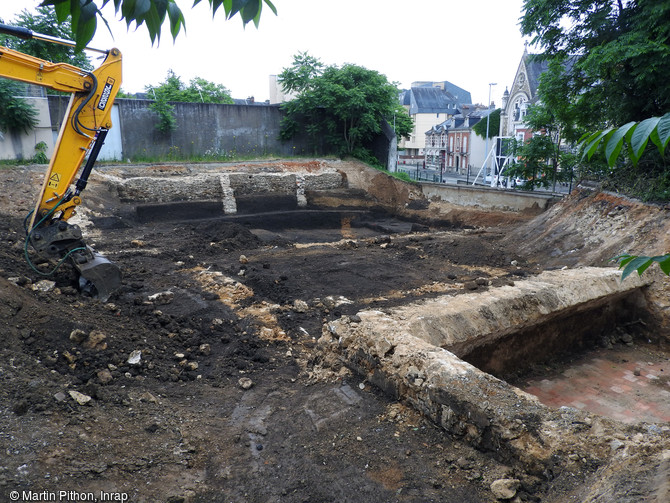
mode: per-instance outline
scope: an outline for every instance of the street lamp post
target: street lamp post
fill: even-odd
[[[489,93],[487,107],[488,111],[487,116],[486,139],[485,144],[485,154],[484,177],[484,183],[486,184],[487,169],[486,168],[486,161],[488,158],[489,152],[488,148],[489,136],[489,122],[491,110],[490,111],[491,105],[491,87],[497,85],[497,83],[489,83]]]

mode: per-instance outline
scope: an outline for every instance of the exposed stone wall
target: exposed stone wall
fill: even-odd
[[[255,174],[243,173],[230,173],[230,185],[237,195],[273,193],[286,194],[294,194],[296,191],[296,175],[292,173],[271,173],[267,174],[259,173]]]
[[[502,294],[501,289],[493,289],[486,294],[477,294],[481,300],[476,302],[464,295],[420,303],[386,311],[363,311],[352,317],[345,317],[325,325],[319,346],[393,397],[406,401],[453,435],[463,438],[476,447],[492,451],[509,463],[521,462],[525,469],[540,473],[568,455],[587,463],[595,457],[607,458],[611,453],[602,432],[616,432],[629,427],[570,408],[551,409],[541,404],[536,398],[471,365],[436,344],[469,340],[476,345],[476,339],[493,333],[498,322],[502,325],[498,332],[509,332],[514,322],[524,324],[549,316],[558,309],[571,309],[588,302],[585,296],[616,295],[621,291],[642,287],[643,282],[637,277],[627,286],[611,281],[616,270],[584,270],[563,272],[567,289],[571,280],[581,275],[588,279],[572,283],[574,303],[567,302],[567,292],[559,293],[544,307],[541,294],[538,302],[514,314],[508,323],[490,315],[505,305],[511,310],[520,310],[512,295]],[[517,292],[520,296],[533,289],[539,290],[542,278],[538,281],[518,282]],[[595,292],[597,283],[603,287],[605,292]],[[560,272],[548,273],[555,277],[557,286]],[[594,285],[590,290],[584,288],[588,282]],[[459,305],[451,309],[449,300]]]
[[[422,190],[425,197],[431,200],[444,201],[464,207],[475,207],[491,211],[531,211],[538,215],[560,199],[550,194],[537,192],[533,193],[467,186],[432,183],[421,183]]]
[[[192,200],[201,200],[222,199],[222,186],[218,176],[206,174],[193,176],[181,177],[177,179],[141,177],[124,180],[120,180],[117,188],[120,199],[124,201],[137,201],[166,202]]]
[[[512,230],[506,240],[523,244],[519,251],[528,261],[542,261],[545,267],[569,267],[612,264],[612,258],[624,253],[654,256],[670,252],[670,205],[647,204],[616,194],[597,191],[580,186],[573,194],[550,208],[526,225],[519,226]],[[654,327],[659,336],[670,340],[670,278],[663,274],[657,266],[653,265],[643,275],[654,281],[645,293],[649,312],[655,319]]]
[[[629,276],[624,282],[620,282],[620,272],[614,268],[592,268],[586,268],[546,271],[535,277],[519,281],[484,292],[470,293],[453,296],[443,296],[423,302],[420,309],[413,305],[399,307],[393,311],[399,319],[403,330],[436,346],[448,349],[459,357],[476,348],[494,342],[511,333],[577,312],[585,312],[612,300],[631,293],[650,282],[648,277]]]
[[[238,202],[241,198],[288,197],[294,201],[294,206],[307,206],[306,192],[335,190],[344,187],[343,175],[334,171],[328,171],[312,173],[259,173],[224,171],[220,172],[210,171],[202,174],[177,176],[153,176],[149,177],[137,176],[124,177],[108,173],[99,173],[116,193],[121,200],[145,203],[164,203],[182,201],[196,201],[219,200],[223,202],[225,214],[237,212]]]

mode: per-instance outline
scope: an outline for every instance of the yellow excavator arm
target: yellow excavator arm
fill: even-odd
[[[40,256],[61,261],[69,259],[81,275],[80,284],[104,300],[120,285],[121,277],[117,267],[85,244],[78,227],[67,222],[81,202],[80,194],[86,186],[89,176],[108,130],[112,127],[111,118],[112,105],[121,85],[121,53],[117,48],[106,51],[91,49],[105,54],[105,59],[99,67],[91,72],[66,63],[54,63],[0,46],[0,76],[72,94],[68,106],[44,181],[26,229],[28,242]],[[35,39],[74,47],[74,42],[35,33],[27,29],[0,24],[0,32],[26,39]]]

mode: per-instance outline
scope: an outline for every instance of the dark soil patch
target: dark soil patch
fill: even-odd
[[[91,244],[122,268],[123,286],[105,303],[78,294],[76,275],[65,265],[53,275],[54,289],[34,289],[42,279],[23,259],[22,205],[3,204],[0,231],[0,329],[4,335],[0,358],[0,451],[0,495],[12,490],[122,491],[133,501],[236,502],[494,502],[489,486],[496,478],[523,477],[521,497],[536,502],[548,487],[445,435],[441,430],[338,366],[323,369],[314,347],[325,322],[370,306],[380,309],[448,292],[456,293],[505,283],[531,271],[512,245],[501,245],[504,229],[462,232],[436,227],[411,228],[411,222],[374,216],[375,225],[329,227],[325,229],[264,229],[223,218],[185,220],[172,216],[136,218],[137,212],[93,188],[89,204],[97,211],[87,232]],[[3,172],[4,191],[31,192],[30,178]],[[81,406],[73,392],[91,398]],[[409,224],[410,228],[399,234],[388,233]]]

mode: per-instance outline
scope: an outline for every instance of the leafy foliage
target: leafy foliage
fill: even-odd
[[[602,147],[609,166],[613,167],[622,152],[624,145],[627,147],[626,152],[634,166],[637,165],[650,139],[658,149],[660,155],[664,157],[666,148],[670,142],[670,112],[660,117],[651,117],[640,122],[632,121],[620,127],[597,131],[583,135],[580,141],[583,151],[583,156],[589,159]]]
[[[661,0],[525,0],[521,28],[523,34],[532,36],[534,41],[543,51],[541,57],[548,61],[549,70],[542,75],[539,92],[541,102],[555,119],[560,140],[569,143],[576,142],[585,131],[591,132],[582,139],[582,148],[589,163],[581,163],[578,167],[582,172],[598,178],[608,189],[620,191],[645,200],[670,200],[670,174],[668,159],[661,149],[657,152],[645,151],[646,142],[663,143],[656,124],[670,108],[670,64],[670,30],[667,21],[670,17],[670,2]],[[639,117],[655,117],[639,124]],[[601,150],[604,156],[595,156]]]
[[[537,187],[549,187],[550,183],[553,179],[553,173],[554,167],[550,164],[554,157],[556,149],[550,137],[546,135],[536,135],[518,148],[517,153],[519,160],[510,168],[506,171],[512,176],[519,177],[525,180],[522,188],[531,190]]]
[[[159,120],[155,127],[161,132],[166,134],[176,129],[177,125],[174,115],[174,107],[168,102],[195,102],[232,104],[233,102],[229,92],[225,86],[208,81],[199,77],[193,78],[187,87],[173,70],[168,70],[166,78],[159,86],[146,86],[145,91],[156,100],[149,106],[158,116]]]
[[[38,113],[25,99],[18,97],[24,94],[24,85],[16,82],[0,79],[0,129],[11,132],[26,133],[35,128],[38,121]],[[76,54],[72,48],[56,44],[50,44],[33,40],[23,40],[12,36],[0,35],[0,45],[52,62],[66,62],[84,69],[93,69],[87,56],[83,54]],[[72,39],[71,25],[67,22],[57,25],[54,13],[45,7],[39,7],[34,14],[24,9],[11,23],[30,30],[55,37],[66,39]]]
[[[523,189],[532,190],[537,187],[547,188],[561,179],[561,173],[569,173],[573,165],[566,163],[561,163],[562,158],[560,147],[562,139],[562,134],[566,129],[558,118],[560,114],[567,115],[566,106],[558,106],[553,101],[552,92],[555,85],[557,74],[550,70],[542,75],[538,93],[547,97],[547,101],[541,100],[529,107],[525,122],[531,130],[538,132],[525,143],[516,147],[517,154],[519,159],[510,170],[510,174],[524,179]],[[563,170],[559,172],[559,164],[563,164]]]
[[[639,256],[627,254],[624,254],[611,259],[619,263],[619,268],[623,269],[621,277],[622,281],[635,270],[640,275],[650,267],[653,263],[657,263],[662,271],[667,275],[670,275],[670,254],[650,257],[646,256]]]
[[[579,137],[584,129],[583,123],[588,122],[592,119],[583,116],[583,110],[571,95],[574,80],[569,71],[573,64],[573,58],[552,58],[547,63],[547,69],[540,76],[537,92],[540,99],[530,107],[524,121],[534,130],[543,132],[551,137],[557,147],[562,141],[570,143],[575,142]],[[542,55],[533,57],[542,59]]]
[[[16,82],[4,79],[0,79],[0,130],[8,132],[26,133],[35,128],[38,123],[38,112],[27,102],[23,99],[16,96],[23,94],[23,85]]]
[[[183,101],[209,103],[231,104],[234,102],[229,91],[225,86],[211,82],[199,77],[194,77],[190,82],[188,87],[184,90]]]
[[[495,109],[488,117],[488,123],[489,138],[497,137],[500,127],[500,123],[501,109]],[[486,138],[487,128],[487,119],[482,119],[474,125],[472,129],[476,134],[482,138]]]
[[[614,166],[620,156],[627,152],[634,166],[637,165],[650,139],[656,146],[661,157],[665,156],[665,150],[670,142],[670,112],[661,117],[648,118],[640,122],[633,121],[618,128],[599,131],[584,135],[580,143],[584,157],[590,159],[596,151],[603,151],[610,167]],[[614,258],[613,260],[619,262],[619,267],[623,268],[622,275],[622,280],[634,271],[641,275],[652,263],[657,263],[661,269],[666,275],[670,275],[670,253],[665,255],[650,257],[624,254]],[[670,199],[670,180],[667,180],[666,194]]]
[[[63,45],[48,43],[37,40],[25,40],[12,36],[0,35],[0,45],[52,62],[65,62],[87,70],[93,70],[93,66],[85,53],[75,53],[74,48]],[[57,22],[55,14],[51,9],[42,6],[37,8],[34,14],[25,9],[18,14],[10,24],[22,27],[41,34],[68,40],[72,40],[74,36],[72,30],[71,23],[67,20],[61,24]]]
[[[158,115],[158,122],[155,127],[162,133],[165,134],[175,130],[177,126],[176,119],[174,115],[174,106],[168,103],[164,96],[160,96],[148,107]]]
[[[670,17],[670,3],[665,0],[525,0],[521,28],[523,35],[533,36],[533,41],[543,49],[545,57],[551,60],[566,63],[565,82],[567,88],[556,97],[567,100],[579,108],[578,125],[592,130],[608,124],[624,124],[643,116],[659,116],[670,108],[670,87],[666,84],[670,79],[670,32],[667,21]]]
[[[166,101],[181,102],[195,102],[232,104],[233,101],[228,90],[225,86],[208,81],[197,76],[191,80],[188,86],[184,84],[179,76],[172,70],[168,70],[166,78],[162,83],[157,86],[146,86],[145,89],[148,94],[156,99],[162,99]]]
[[[291,67],[283,70],[278,77],[278,81],[281,85],[284,92],[301,92],[308,88],[313,79],[319,76],[323,73],[324,65],[320,60],[310,55],[305,51],[294,55],[293,63]]]
[[[33,162],[37,164],[46,164],[50,161],[46,153],[48,148],[47,144],[43,141],[39,141],[35,146],[35,154],[33,158]]]
[[[291,82],[294,90],[300,91],[297,98],[282,105],[286,113],[282,123],[280,138],[285,141],[290,140],[300,130],[306,131],[314,146],[329,147],[341,155],[351,155],[380,132],[383,119],[395,123],[397,136],[408,136],[412,129],[411,120],[399,103],[397,87],[389,82],[386,77],[378,72],[350,64],[326,67],[321,71],[322,65],[319,61],[302,53],[295,57],[293,66],[281,73],[282,82]]]
[[[603,186],[608,189],[617,190],[646,201],[670,201],[670,172],[667,168],[668,164],[668,156],[667,147],[670,142],[670,112],[661,117],[654,117],[639,121],[632,121],[617,128],[610,128],[584,134],[580,140],[579,147],[582,153],[582,159],[586,159],[590,165],[602,164],[607,168],[603,178]],[[647,149],[650,142],[656,145],[657,149]]]
[[[138,27],[145,25],[152,43],[159,43],[164,22],[168,19],[171,36],[175,39],[185,25],[184,15],[175,0],[113,0],[116,14],[126,21],[128,28],[134,23]],[[100,9],[108,4],[111,0],[43,0],[41,5],[54,7],[59,24],[71,18],[75,39],[77,44],[76,48],[79,52],[89,43],[97,29],[98,18],[109,28],[107,21],[102,15]],[[264,4],[276,14],[276,8],[270,0],[207,0],[214,15],[219,8],[223,7],[226,19],[230,19],[235,16],[240,16],[244,25],[252,21],[258,27]],[[194,0],[193,6],[199,4],[202,0]]]
[[[510,174],[523,178],[525,182],[522,187],[531,190],[537,187],[550,187],[556,183],[569,180],[577,163],[574,155],[564,146],[573,144],[583,129],[580,125],[582,109],[570,98],[572,78],[568,70],[572,67],[572,60],[556,56],[543,65],[547,69],[540,75],[537,93],[538,99],[528,109],[524,122],[535,134],[524,144],[516,147],[520,160],[509,170]],[[543,55],[532,55],[529,57],[542,61]]]

